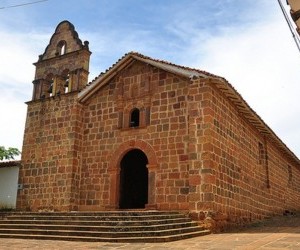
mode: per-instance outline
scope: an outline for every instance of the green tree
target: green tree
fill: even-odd
[[[15,148],[10,147],[7,149],[6,150],[4,146],[0,146],[0,160],[5,160],[14,159],[14,156],[16,156],[20,155],[21,152],[16,148]]]

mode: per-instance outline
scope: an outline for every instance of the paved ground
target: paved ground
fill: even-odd
[[[166,243],[97,243],[75,242],[36,240],[0,239],[0,250],[30,249],[55,250],[53,249],[74,250],[91,249],[93,250],[98,249],[113,250],[111,249],[142,250],[146,249],[149,250],[195,250],[208,249],[212,250],[243,249],[247,250],[254,249],[261,249],[265,250],[270,249],[276,250],[283,249],[289,249],[300,250],[300,216],[289,216],[287,217],[277,218],[264,222],[258,223],[247,228],[246,229],[236,230],[229,233],[218,234],[214,234],[185,240]]]

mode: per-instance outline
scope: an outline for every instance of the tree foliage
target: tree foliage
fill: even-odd
[[[14,159],[14,157],[20,155],[21,152],[16,148],[9,147],[7,150],[4,146],[0,146],[0,160],[5,160]]]

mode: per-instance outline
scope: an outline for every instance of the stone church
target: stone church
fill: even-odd
[[[32,100],[27,102],[28,107],[19,177],[17,209],[29,211],[92,211],[130,209],[177,210],[189,213],[192,218],[201,221],[209,216],[218,223],[238,224],[289,211],[300,211],[300,161],[252,109],[228,81],[222,77],[200,70],[177,65],[133,52],[126,54],[92,81],[88,82],[90,51],[88,42],[81,41],[73,25],[67,21],[62,21],[56,28],[44,52],[35,64],[36,70],[34,79]]]

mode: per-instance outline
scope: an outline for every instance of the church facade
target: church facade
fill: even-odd
[[[238,224],[289,211],[300,211],[300,161],[249,106],[226,79],[204,71],[181,66],[155,59],[133,52],[127,54],[88,84],[89,60],[91,53],[87,42],[82,43],[72,24],[64,20],[57,27],[44,52],[35,64],[36,68],[32,100],[27,103],[28,107],[19,180],[22,187],[18,192],[17,208],[21,210],[38,211],[92,211],[130,209],[178,210],[188,212],[194,219],[202,221],[209,217],[217,223]]]

